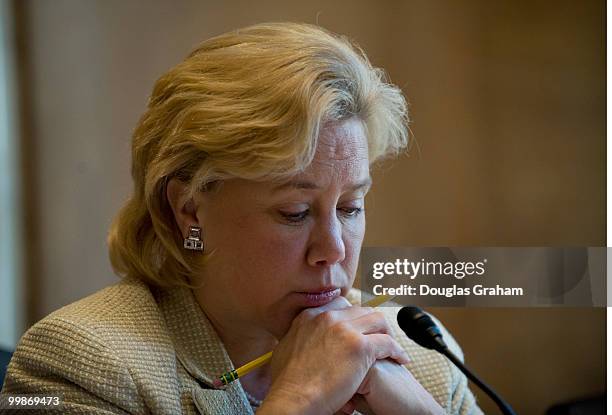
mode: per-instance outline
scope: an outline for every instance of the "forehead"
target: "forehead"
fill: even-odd
[[[306,170],[315,170],[327,167],[336,170],[355,168],[362,169],[369,166],[367,141],[363,124],[360,120],[354,118],[346,120],[326,123],[321,130],[318,141],[315,156],[311,165]]]
[[[362,121],[355,119],[348,120],[326,124],[321,130],[318,141],[315,155],[312,163],[301,172],[287,179],[270,185],[273,193],[291,189],[296,190],[330,189],[330,187],[340,187],[344,189],[358,189],[369,188],[371,181],[369,171],[368,145]]]

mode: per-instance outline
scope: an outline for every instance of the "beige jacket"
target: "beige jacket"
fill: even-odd
[[[151,289],[139,280],[125,279],[116,284],[52,313],[29,329],[21,339],[9,365],[2,393],[16,394],[42,394],[61,395],[63,404],[58,413],[73,414],[250,414],[254,413],[238,380],[222,391],[211,388],[214,377],[234,367],[215,331],[195,300],[190,290],[181,288],[166,290]],[[395,320],[397,309],[382,307],[397,338],[413,360],[408,366],[416,378],[450,414],[481,414],[466,384],[466,378],[443,357],[416,345],[401,332]],[[446,333],[447,342],[456,353],[461,354],[454,340]],[[359,302],[359,291],[352,289],[349,301]]]

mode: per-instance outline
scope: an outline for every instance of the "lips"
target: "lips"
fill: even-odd
[[[306,292],[298,292],[297,294],[299,298],[301,304],[306,307],[316,307],[324,305],[332,301],[336,298],[340,296],[341,292],[341,288],[331,287],[327,287],[315,290]]]

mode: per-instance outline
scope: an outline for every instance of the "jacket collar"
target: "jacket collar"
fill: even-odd
[[[225,388],[217,390],[213,386],[213,380],[224,373],[234,369],[232,362],[222,342],[210,321],[201,309],[192,292],[189,288],[180,287],[163,290],[158,290],[156,294],[158,305],[165,319],[167,327],[175,348],[177,359],[189,374],[197,380],[201,387],[193,390],[194,402],[200,413],[253,413],[243,389],[239,381],[233,382]]]

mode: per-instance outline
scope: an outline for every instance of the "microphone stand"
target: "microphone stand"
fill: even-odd
[[[515,415],[515,413],[508,403],[507,403],[491,388],[474,373],[469,369],[446,347],[438,349],[438,351],[445,356],[466,375],[466,377],[479,387],[482,390],[496,403],[504,415]]]
[[[498,394],[471,371],[451,352],[443,339],[442,333],[431,317],[418,307],[410,306],[402,308],[398,313],[397,320],[400,327],[406,334],[411,339],[423,347],[437,351],[447,357],[469,379],[488,395],[498,406],[504,415],[516,415],[511,406],[502,399]]]

